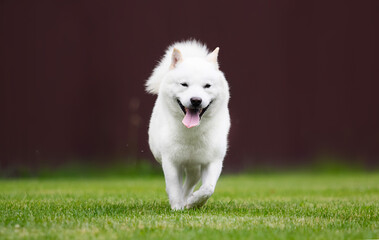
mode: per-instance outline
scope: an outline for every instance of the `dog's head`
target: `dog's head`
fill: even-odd
[[[182,123],[188,128],[199,125],[201,119],[213,114],[222,106],[228,103],[229,95],[228,85],[223,74],[218,68],[217,58],[219,49],[217,48],[205,58],[194,57],[184,58],[178,49],[173,49],[170,70],[163,84],[162,93],[168,98],[165,98],[169,103],[172,112],[183,118]]]

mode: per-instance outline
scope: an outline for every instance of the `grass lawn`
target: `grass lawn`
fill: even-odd
[[[163,177],[142,178],[66,179],[44,179],[0,180],[0,239],[123,239],[128,238],[181,239],[313,239],[379,239],[379,173],[348,173],[335,175],[325,174],[288,173],[282,174],[229,176],[222,175],[214,195],[203,209],[174,212],[170,210],[165,192]]]

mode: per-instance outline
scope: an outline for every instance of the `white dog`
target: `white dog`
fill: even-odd
[[[230,126],[230,120],[228,108],[229,94],[229,87],[224,75],[219,69],[217,60],[219,47],[210,54],[205,46],[195,41],[187,41],[174,44],[168,48],[163,58],[154,70],[146,85],[146,90],[150,93],[158,95],[150,121],[149,134],[149,143],[151,150],[157,161],[161,163],[165,175],[166,189],[172,209],[176,210],[203,206],[213,193],[222,169],[222,164],[227,148],[227,137]],[[202,179],[202,184],[198,191],[193,192],[196,184]],[[187,176],[183,184],[184,172]]]

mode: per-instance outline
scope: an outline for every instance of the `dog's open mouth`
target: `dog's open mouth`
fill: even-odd
[[[180,107],[185,115],[184,120],[183,118],[182,122],[187,128],[191,128],[200,124],[200,120],[203,115],[209,107],[212,102],[209,103],[207,107],[203,108],[188,108],[184,107],[181,103],[179,99],[177,99],[177,101]]]

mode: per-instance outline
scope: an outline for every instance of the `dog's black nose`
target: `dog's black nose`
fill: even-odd
[[[201,106],[200,105],[202,101],[202,99],[198,97],[192,97],[190,100],[192,105],[195,107]]]

